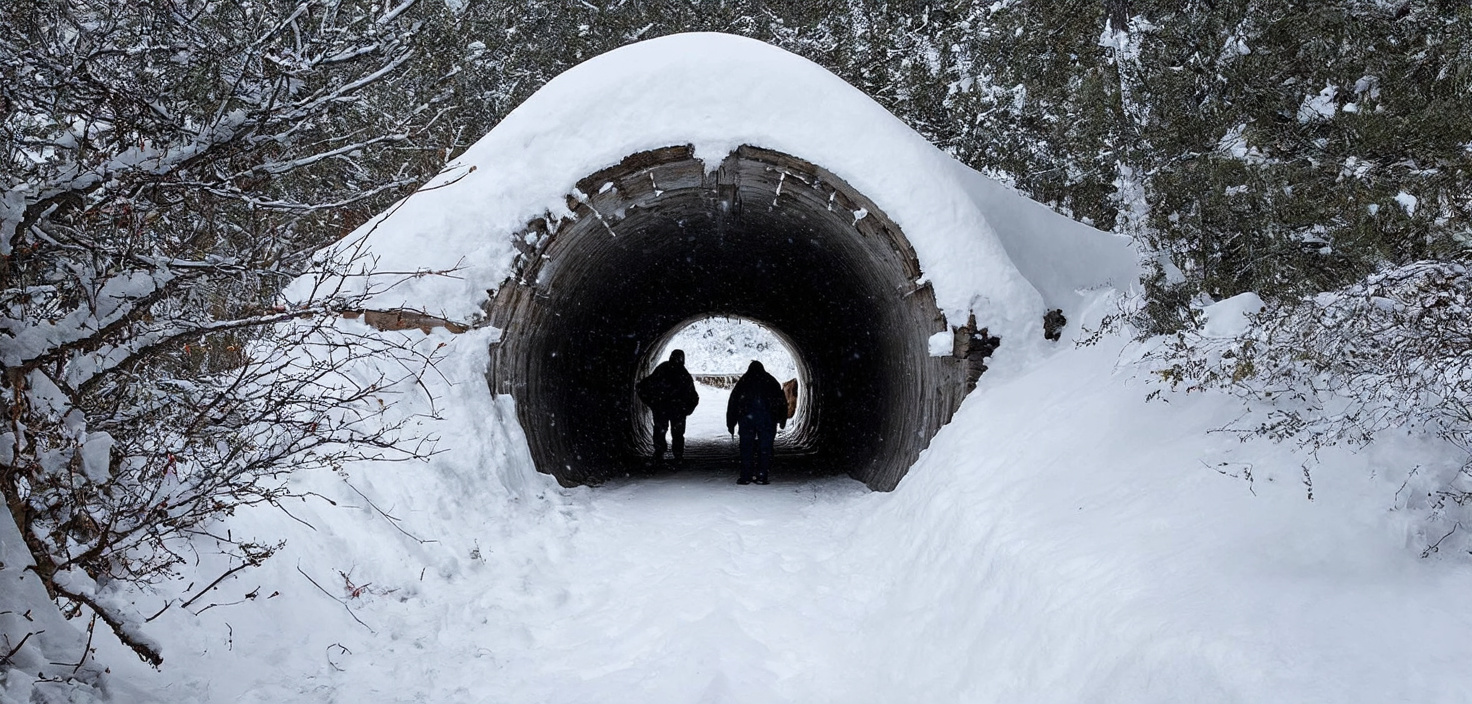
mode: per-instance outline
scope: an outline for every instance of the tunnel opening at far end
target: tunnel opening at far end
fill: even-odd
[[[568,198],[571,217],[537,219],[518,238],[523,247],[512,276],[493,295],[490,321],[504,332],[492,351],[488,378],[493,391],[513,395],[535,464],[565,485],[592,484],[640,470],[648,461],[646,440],[631,385],[657,361],[653,357],[682,325],[707,316],[726,316],[758,321],[778,332],[800,361],[810,415],[800,437],[811,462],[853,477],[880,491],[892,489],[962,400],[975,373],[962,353],[932,355],[932,337],[949,329],[906,238],[878,206],[821,167],[782,153],[744,146],[711,172],[684,146],[634,154],[616,166],[584,178]],[[955,331],[958,353],[967,338],[963,328]]]
[[[728,402],[731,390],[753,361],[758,361],[782,386],[789,399],[789,415],[776,441],[777,462],[786,469],[801,470],[801,476],[846,473],[840,468],[817,465],[804,461],[812,457],[817,413],[809,401],[807,364],[785,334],[757,321],[731,316],[702,316],[676,325],[643,355],[638,378],[646,377],[675,350],[683,351],[687,371],[691,374],[701,402],[686,420],[685,447],[686,469],[708,469],[729,462],[735,449],[726,425]],[[652,415],[635,397],[633,412],[635,437],[641,449],[653,452]]]

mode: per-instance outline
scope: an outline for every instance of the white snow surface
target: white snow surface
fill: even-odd
[[[366,236],[367,247],[385,269],[440,271],[458,267],[460,278],[424,277],[395,288],[378,304],[414,308],[464,321],[476,317],[487,290],[503,283],[516,254],[510,237],[539,215],[567,215],[566,197],[579,180],[636,152],[675,145],[689,145],[711,170],[740,145],[752,145],[791,154],[827,168],[877,204],[905,232],[952,326],[962,324],[973,310],[997,333],[1031,339],[1046,307],[1076,308],[1080,290],[1134,281],[1138,263],[1128,240],[1081,225],[1025,198],[947,156],[860,91],[809,60],[752,39],[713,33],[671,35],[626,46],[582,63],[549,82],[421,190],[363,226],[348,242]]]
[[[928,351],[931,356],[943,356],[952,355],[954,348],[954,334],[946,331],[934,333],[927,341]]]
[[[1419,202],[1418,198],[1404,191],[1400,191],[1394,198],[1396,202],[1402,206],[1408,216],[1414,216],[1417,207]]]
[[[1301,123],[1320,122],[1334,117],[1338,109],[1336,101],[1339,89],[1330,83],[1325,88],[1315,95],[1306,96],[1298,109],[1297,119]]]
[[[85,702],[89,684],[97,678],[102,667],[94,663],[84,668],[77,668],[76,677],[84,682],[72,684],[47,684],[37,675],[54,678],[70,673],[73,667],[58,667],[52,663],[79,662],[86,636],[65,620],[51,604],[40,579],[27,569],[33,562],[20,534],[7,509],[0,508],[0,632],[6,635],[0,642],[0,659],[9,656],[10,661],[0,665],[0,703],[26,702],[33,693],[38,697],[51,696],[62,702],[66,694],[76,692]],[[14,669],[7,669],[4,664],[12,665]]]
[[[1250,326],[1250,316],[1261,312],[1265,306],[1264,301],[1254,292],[1245,292],[1206,307],[1201,311],[1205,320],[1202,326],[1202,332],[1206,337],[1221,338],[1230,338],[1243,334]]]
[[[1421,559],[1412,516],[1393,510],[1393,495],[1414,465],[1457,461],[1448,449],[1401,436],[1357,455],[1327,449],[1307,500],[1299,460],[1287,447],[1210,433],[1240,413],[1232,398],[1184,393],[1147,403],[1149,386],[1135,381],[1124,339],[1080,349],[1066,344],[1018,371],[988,374],[894,493],[871,493],[850,479],[783,480],[769,487],[735,486],[732,473],[682,474],[569,490],[534,472],[509,399],[491,397],[481,379],[488,331],[459,336],[437,331],[424,342],[450,351],[444,377],[425,380],[446,414],[430,428],[450,450],[421,465],[363,465],[295,478],[296,487],[334,500],[242,512],[223,526],[238,535],[285,536],[288,546],[262,567],[228,580],[189,610],[170,609],[149,626],[170,658],[157,674],[105,637],[98,654],[120,684],[151,690],[159,702],[896,702],[1324,702],[1462,702],[1470,690],[1472,566],[1456,559]],[[205,563],[191,581],[214,577],[220,566]],[[423,404],[407,389],[400,405]],[[1097,323],[1104,304],[1082,318]]]

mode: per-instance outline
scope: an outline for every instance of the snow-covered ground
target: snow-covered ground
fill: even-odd
[[[727,437],[725,412],[730,393],[730,389],[724,389],[697,383],[700,400],[696,410],[687,419],[686,440],[718,439]]]
[[[811,702],[1461,702],[1472,689],[1472,608],[1472,566],[1455,559],[1421,559],[1414,517],[1392,510],[1397,489],[1413,465],[1454,459],[1444,448],[1394,438],[1362,455],[1328,453],[1312,474],[1314,498],[1309,502],[1298,458],[1289,448],[1208,434],[1238,412],[1227,397],[1193,394],[1145,402],[1149,388],[1118,363],[1125,342],[1113,338],[1094,348],[1060,349],[1016,374],[988,375],[894,493],[872,493],[846,478],[739,487],[724,477],[691,474],[565,490],[531,471],[514,435],[504,435],[511,408],[475,389],[475,353],[435,388],[466,409],[436,426],[454,450],[423,466],[355,466],[342,474],[299,477],[301,485],[333,499],[291,507],[298,521],[270,509],[239,516],[232,530],[289,537],[288,546],[262,568],[226,582],[209,601],[234,602],[253,591],[258,598],[189,615],[172,609],[152,625],[168,658],[161,674],[145,669],[111,643],[101,649],[120,687],[141,687],[163,702]],[[1218,473],[1253,468],[1252,483]],[[472,350],[479,340],[444,338]],[[396,527],[363,498],[399,519]]]

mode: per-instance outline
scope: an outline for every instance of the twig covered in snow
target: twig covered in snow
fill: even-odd
[[[340,603],[353,619],[372,633],[377,632],[360,619],[347,604],[346,600],[333,595],[297,565],[295,569],[300,573],[320,591],[330,598]]]
[[[407,537],[421,544],[433,543],[438,541],[426,539],[422,539],[405,530],[399,523],[400,519],[390,514],[382,509],[364,494],[344,478],[344,484],[355,493],[359,495],[376,512],[398,531]]]

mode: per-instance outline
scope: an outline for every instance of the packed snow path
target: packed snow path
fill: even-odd
[[[602,701],[616,693],[626,701],[810,701],[837,686],[821,680],[842,668],[815,667],[815,660],[844,658],[845,643],[860,636],[858,618],[866,606],[863,580],[832,560],[853,528],[842,505],[868,491],[852,480],[838,479],[739,486],[723,473],[685,474],[607,486],[595,494],[578,531],[555,566],[567,586],[559,607],[540,612],[536,621],[519,624],[527,640],[526,660],[510,666],[521,691],[508,701]]]
[[[751,702],[818,701],[849,688],[842,683],[848,646],[862,637],[860,622],[871,611],[874,586],[835,557],[848,546],[853,529],[851,505],[870,491],[848,478],[774,482],[771,486],[737,486],[728,473],[684,473],[652,479],[613,482],[590,494],[563,540],[482,547],[484,564],[428,598],[426,609],[378,609],[366,618],[379,635],[365,643],[349,642],[348,653],[329,645],[325,657],[333,663],[308,677],[292,676],[267,684],[255,672],[241,701],[400,702]],[[236,701],[223,688],[211,687],[211,701]],[[227,679],[213,672],[217,685]]]
[[[687,464],[651,478],[613,481],[590,493],[571,536],[544,576],[567,587],[533,620],[501,624],[525,637],[525,651],[536,656],[506,667],[519,691],[507,701],[580,701],[617,700],[706,702],[815,701],[844,688],[838,678],[849,644],[862,637],[862,624],[876,588],[872,576],[837,556],[852,543],[854,502],[870,493],[862,484],[847,478],[813,478],[822,471],[789,454],[778,453],[771,486],[737,486],[736,446],[723,430],[728,390],[700,385],[701,403],[689,420]]]
[[[1328,450],[1308,503],[1289,448],[1206,433],[1239,413],[1232,400],[1199,394],[1146,403],[1143,389],[1112,375],[1119,347],[1068,349],[971,397],[895,493],[874,493],[848,478],[781,480],[770,486],[735,486],[733,468],[612,481],[596,488],[561,489],[532,469],[506,399],[488,399],[477,384],[484,357],[457,356],[436,387],[458,412],[439,426],[456,448],[425,465],[370,466],[299,477],[300,487],[334,499],[290,505],[295,519],[269,507],[241,513],[229,525],[237,535],[284,535],[291,542],[260,569],[222,584],[208,599],[219,608],[169,609],[156,622],[168,659],[159,675],[104,638],[97,658],[112,665],[120,690],[134,683],[150,692],[117,701],[252,703],[450,702],[511,704],[605,702],[1026,702],[1066,704],[1466,702],[1472,616],[1465,607],[1472,571],[1463,564],[1420,559],[1407,545],[1403,512],[1386,512],[1386,502],[1407,479],[1399,460],[1439,461],[1438,455],[1408,439],[1362,455]],[[1254,484],[1213,471],[1207,461],[1254,467]]]

